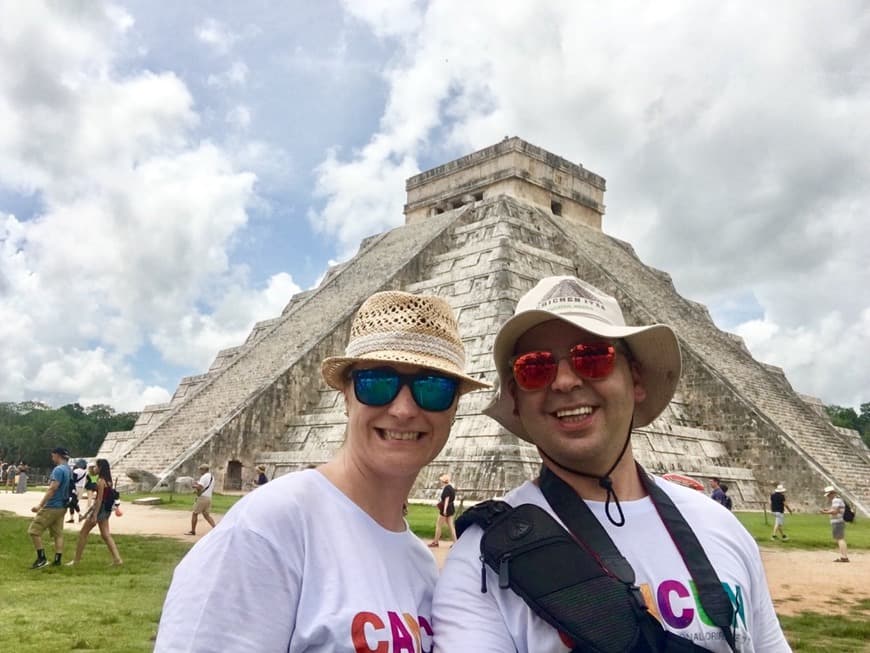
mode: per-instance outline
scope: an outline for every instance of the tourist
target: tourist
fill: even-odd
[[[256,467],[258,474],[256,484],[258,487],[266,484],[269,480],[265,473],[266,469],[264,465],[259,465]]]
[[[69,451],[63,447],[55,447],[50,454],[54,467],[50,476],[48,488],[39,504],[31,509],[36,515],[27,529],[36,550],[37,558],[31,566],[32,569],[42,568],[49,564],[45,553],[42,537],[43,531],[48,530],[54,541],[55,555],[53,565],[60,566],[64,547],[63,523],[66,510],[65,503],[71,481],[71,473],[68,465]],[[27,474],[22,469],[25,465],[19,465],[19,474]]]
[[[588,650],[590,640],[610,650],[632,650],[639,637],[655,651],[665,642],[690,650],[789,651],[773,607],[757,545],[731,512],[709,509],[709,499],[699,492],[648,475],[635,461],[631,444],[632,430],[648,425],[666,408],[676,389],[682,367],[676,334],[666,325],[627,327],[617,300],[575,277],[544,278],[518,302],[515,315],[500,328],[494,343],[494,359],[500,382],[496,398],[485,411],[510,432],[536,446],[543,463],[539,477],[510,492],[505,499],[515,510],[497,502],[467,509],[458,522],[460,537],[447,559],[438,582],[433,603],[436,651],[551,651]],[[486,552],[508,552],[481,562],[482,523],[487,523]],[[539,604],[534,612],[514,587]],[[700,596],[705,610],[696,609],[693,596]],[[557,628],[541,617],[542,613],[564,626]],[[648,612],[637,608],[644,597]]]
[[[837,491],[833,486],[826,486],[823,491],[826,498],[830,503],[829,507],[821,509],[819,512],[830,515],[830,523],[832,532],[832,536],[838,547],[839,557],[834,560],[834,562],[845,563],[849,562],[847,546],[845,535],[845,522],[844,518],[845,508],[845,503]]]
[[[410,529],[401,510],[420,470],[434,459],[446,443],[461,394],[488,386],[464,374],[464,349],[453,313],[445,299],[387,290],[368,297],[353,319],[344,356],[324,359],[321,370],[325,382],[343,394],[347,421],[344,443],[331,460],[321,466],[280,476],[236,503],[214,531],[197,543],[176,568],[163,610],[155,651],[400,651],[429,651],[432,637],[431,597],[438,570],[434,557]]]
[[[718,503],[724,506],[725,505],[726,493],[721,486],[720,478],[716,477],[712,477],[710,480],[710,484],[712,489],[711,498]]]
[[[456,493],[454,488],[450,483],[450,475],[445,473],[439,479],[443,486],[438,505],[438,516],[436,521],[436,525],[434,539],[428,546],[435,548],[439,547],[442,526],[447,526],[453,542],[457,541],[457,537],[453,517],[455,513],[455,505],[454,505]]]
[[[100,535],[107,547],[112,558],[112,565],[118,566],[123,563],[117,546],[110,532],[109,520],[115,504],[116,496],[109,462],[105,459],[97,459],[96,464],[98,476],[95,504],[80,530],[74,559],[66,564],[70,567],[80,563],[89,534],[94,526],[98,526]]]
[[[202,463],[199,467],[199,471],[201,475],[198,481],[194,482],[193,487],[197,496],[191,516],[191,529],[185,534],[195,536],[196,534],[196,528],[199,514],[213,527],[217,525],[210,513],[214,488],[214,476],[209,470],[209,465]]]
[[[20,462],[18,466],[18,472],[15,479],[15,493],[22,494],[27,493],[27,488],[30,468],[26,463]]]
[[[7,467],[6,472],[6,488],[7,493],[15,493],[15,484],[17,481],[18,468],[11,460]]]
[[[775,488],[773,493],[770,496],[770,509],[774,518],[774,526],[771,539],[776,540],[778,535],[784,541],[788,541],[789,537],[784,532],[784,514],[786,510],[791,514],[792,510],[786,501],[785,493],[786,489],[780,482]]]

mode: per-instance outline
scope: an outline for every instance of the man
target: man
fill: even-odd
[[[51,473],[48,488],[39,504],[31,509],[36,515],[29,526],[28,531],[38,556],[30,568],[37,569],[48,565],[42,540],[42,534],[45,530],[49,531],[54,540],[55,554],[53,565],[60,566],[64,544],[63,529],[64,517],[66,510],[65,503],[71,478],[70,469],[68,465],[69,454],[68,450],[62,447],[57,447],[51,450],[51,460],[55,466]]]
[[[785,493],[786,489],[780,482],[776,487],[770,497],[770,508],[774,518],[774,527],[771,539],[776,540],[778,533],[783,541],[788,541],[789,537],[784,532],[784,514],[786,509],[790,514],[792,510],[786,501]]]
[[[827,500],[831,503],[827,509],[820,509],[821,513],[830,515],[830,521],[833,538],[837,543],[840,556],[833,562],[845,563],[849,562],[846,539],[845,541],[845,521],[843,517],[845,510],[845,503],[833,486],[826,486],[823,491]]]
[[[198,515],[202,514],[203,518],[214,528],[216,524],[210,513],[212,498],[214,487],[214,477],[209,471],[209,466],[206,464],[200,464],[199,469],[201,475],[198,481],[193,484],[193,488],[198,495],[191,517],[191,529],[185,534],[190,535],[196,535],[196,528]]]
[[[696,650],[729,651],[729,637],[738,651],[790,651],[776,618],[756,543],[730,512],[709,509],[708,498],[699,492],[647,476],[635,465],[630,439],[632,429],[650,424],[672,399],[680,375],[680,353],[676,337],[668,326],[627,327],[616,299],[573,277],[545,278],[519,300],[515,315],[502,326],[494,343],[494,359],[500,382],[495,401],[484,411],[517,436],[536,445],[543,462],[541,476],[506,495],[510,505],[533,504],[556,516],[557,512],[543,494],[546,488],[567,486],[568,503],[580,513],[587,506],[598,529],[604,532],[631,566],[648,611],[662,624],[654,629]],[[433,597],[435,651],[524,652],[566,652],[574,650],[573,640],[536,614],[509,586],[510,564],[505,564],[504,577],[479,561],[482,529],[474,524],[458,540],[446,562]],[[697,602],[696,581],[665,527],[649,493],[653,485],[657,497],[666,493],[700,543],[718,578],[709,583],[717,593],[721,584],[734,608],[731,629],[715,627]],[[610,621],[608,598],[598,594],[593,603],[585,602],[584,609],[597,611],[595,621]],[[517,528],[509,537],[524,537],[529,528]],[[581,540],[587,535],[574,529],[571,536]],[[564,570],[572,569],[574,560],[565,560]],[[575,607],[574,600],[559,602]]]
[[[719,477],[712,477],[710,480],[710,484],[712,488],[711,498],[725,507],[727,498],[726,493],[722,488]]]

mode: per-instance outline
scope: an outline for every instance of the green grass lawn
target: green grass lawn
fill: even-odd
[[[174,567],[192,545],[168,538],[114,535],[124,562],[123,567],[110,567],[111,558],[105,545],[96,533],[91,533],[81,564],[75,567],[47,567],[37,570],[28,569],[36,556],[26,531],[30,520],[0,511],[0,593],[0,637],[4,650],[31,653],[50,651],[99,651],[118,653],[151,651],[163,601]],[[67,535],[65,543],[65,562],[71,559],[76,539]],[[53,546],[47,537],[47,555],[53,560]]]
[[[766,545],[810,549],[830,549],[833,553],[836,549],[835,543],[832,539],[829,519],[827,515],[806,513],[786,514],[784,531],[791,538],[786,542],[770,540],[773,527],[773,515],[767,514],[765,524],[765,514],[757,512],[738,512],[734,514],[761,545]],[[849,549],[870,549],[870,520],[859,515],[855,522],[847,525],[846,538]]]
[[[160,507],[172,510],[191,511],[196,498],[194,494],[183,494],[164,492],[152,492],[148,493],[123,493],[121,497],[121,503],[130,503],[136,499],[150,497],[159,497],[161,501]],[[212,497],[211,513],[222,514],[226,512],[244,496],[242,495],[227,495],[214,493]]]
[[[81,565],[74,567],[49,567],[39,570],[28,569],[35,555],[26,532],[29,519],[0,511],[0,641],[11,650],[23,653],[41,653],[45,651],[98,651],[118,653],[151,651],[163,601],[175,566],[192,545],[169,538],[119,535],[115,537],[125,563],[121,568],[109,567],[110,557],[98,534],[91,534]],[[781,621],[794,650],[810,653],[834,651],[851,653],[870,650],[870,600],[854,605],[854,618],[836,617],[807,613],[793,617],[781,617]],[[792,539],[789,543],[774,543],[769,540],[772,523],[765,526],[762,513],[738,513],[738,517],[762,544],[800,548],[833,548],[826,519],[820,515],[795,515],[787,517],[786,528]],[[407,518],[414,532],[425,539],[432,538],[437,514],[433,506],[411,504]],[[870,549],[870,521],[860,518],[846,533],[852,549]],[[216,494],[214,502],[218,513],[224,512],[241,497]],[[167,508],[189,510],[192,499],[190,495],[174,495]],[[74,539],[68,536],[66,546],[68,561],[74,546]],[[52,557],[53,551],[50,543],[46,552]],[[130,501],[136,496],[126,495],[123,501]]]

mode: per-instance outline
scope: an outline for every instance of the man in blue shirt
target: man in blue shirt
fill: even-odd
[[[51,473],[48,488],[39,504],[31,509],[36,515],[29,526],[28,531],[37,553],[37,558],[30,568],[35,569],[44,567],[48,564],[42,540],[42,534],[47,528],[54,539],[55,551],[55,557],[53,565],[60,566],[64,546],[63,529],[64,517],[66,510],[65,501],[69,491],[69,485],[71,481],[71,473],[68,463],[69,451],[63,447],[56,447],[51,452],[51,459],[55,466]]]

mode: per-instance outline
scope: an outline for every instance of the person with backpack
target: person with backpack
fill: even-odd
[[[500,384],[492,403],[483,411],[510,432],[535,446],[543,462],[539,476],[507,494],[504,502],[485,502],[465,511],[456,524],[461,536],[445,562],[433,599],[435,651],[515,651],[519,653],[583,651],[760,651],[778,653],[790,650],[775,614],[757,544],[731,512],[711,509],[706,495],[648,474],[633,458],[631,431],[649,424],[668,406],[680,378],[681,360],[677,337],[667,325],[627,326],[617,300],[585,282],[568,276],[544,278],[519,300],[515,314],[497,332],[493,356]]]
[[[122,565],[123,563],[116,544],[110,532],[109,519],[113,511],[118,495],[114,488],[110,465],[107,459],[96,459],[96,465],[99,477],[97,482],[96,499],[93,509],[87,517],[80,530],[74,559],[66,564],[71,567],[80,563],[89,534],[94,526],[98,526],[100,534],[108,549],[112,558],[112,565]]]
[[[784,532],[784,514],[787,509],[790,514],[792,510],[786,501],[785,493],[786,489],[780,482],[770,496],[770,509],[774,517],[774,526],[771,539],[776,540],[778,533],[783,541],[788,541],[789,537]]]
[[[39,504],[31,509],[36,514],[27,530],[36,550],[37,558],[31,566],[33,570],[49,565],[45,553],[42,537],[43,531],[48,530],[54,540],[55,554],[53,565],[60,566],[64,547],[63,523],[66,510],[71,476],[70,469],[68,465],[69,453],[65,447],[56,447],[50,452],[52,463],[55,465],[50,476],[48,488]]]
[[[80,523],[82,520],[82,516],[79,499],[82,495],[84,484],[84,477],[86,476],[85,461],[80,458],[71,469],[71,481],[69,490],[67,506],[69,513],[69,517],[65,523],[75,523],[75,516],[78,512]]]
[[[830,515],[830,523],[832,532],[832,536],[838,547],[839,555],[834,561],[840,563],[848,563],[849,561],[847,545],[845,537],[845,527],[846,523],[844,518],[846,510],[846,504],[834,487],[829,485],[825,487],[823,491],[826,498],[830,503],[829,507],[821,509],[819,512]]]

